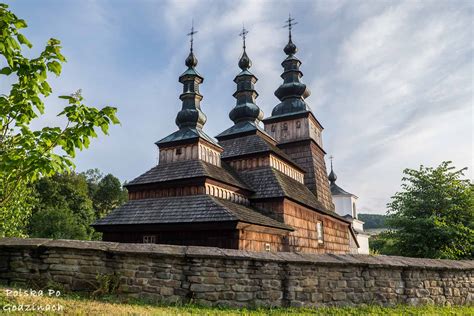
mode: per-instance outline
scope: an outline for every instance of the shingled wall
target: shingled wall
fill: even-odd
[[[70,291],[94,290],[97,275],[119,275],[121,283],[119,292],[123,295],[167,302],[192,302],[209,305],[254,306],[319,306],[323,305],[394,304],[474,304],[474,261],[435,260],[380,256],[352,255],[319,255],[292,253],[254,253],[227,249],[143,244],[128,244],[39,239],[0,239],[0,283],[8,285],[21,285],[28,288],[46,284],[49,279],[60,284]]]

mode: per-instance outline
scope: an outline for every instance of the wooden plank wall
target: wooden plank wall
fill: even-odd
[[[317,253],[348,253],[350,244],[349,235],[349,223],[342,222],[329,216],[318,213],[289,200],[285,200],[284,207],[284,222],[296,229],[289,234],[289,245],[290,251]],[[316,227],[318,221],[323,222],[324,240],[323,244],[318,243]]]
[[[202,141],[198,141],[198,142],[190,144],[176,146],[165,148],[160,149],[159,158],[159,164],[168,163],[179,161],[191,160],[195,160],[199,159],[217,166],[221,166],[220,150],[213,148]]]
[[[239,238],[239,249],[243,250],[261,252],[269,251],[270,252],[274,252],[289,251],[287,238],[288,232],[282,231],[276,232],[278,231],[262,226],[254,225],[250,225],[244,229],[240,229]]]
[[[103,241],[121,242],[130,243],[143,243],[143,236],[155,236],[156,242],[158,244],[185,245],[217,247],[221,248],[238,249],[239,243],[239,234],[238,230],[232,229],[227,230],[213,230],[191,231],[187,230],[167,231],[151,231],[129,232],[103,232]]]

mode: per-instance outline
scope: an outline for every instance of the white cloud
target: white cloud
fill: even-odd
[[[388,7],[377,14],[365,19],[341,42],[334,75],[314,83],[318,90],[325,90],[324,99],[330,107],[335,107],[331,114],[336,115],[334,124],[338,131],[330,133],[331,141],[327,149],[341,159],[336,159],[345,175],[338,179],[354,189],[361,198],[362,209],[381,211],[391,195],[399,188],[402,170],[406,167],[416,167],[421,164],[438,164],[443,160],[454,160],[458,168],[472,164],[472,150],[462,150],[471,147],[472,141],[472,71],[472,48],[468,41],[472,36],[472,30],[466,27],[470,22],[471,15],[454,6],[450,7],[424,6],[411,1]],[[341,84],[346,88],[343,95],[336,93],[337,89],[330,89]]]

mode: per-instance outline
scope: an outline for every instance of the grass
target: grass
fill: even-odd
[[[62,306],[62,315],[107,315],[111,316],[120,315],[241,315],[362,315],[455,315],[474,315],[474,307],[445,307],[431,306],[415,307],[407,306],[385,307],[376,306],[354,307],[332,307],[310,308],[275,308],[245,309],[223,308],[217,307],[213,308],[193,305],[171,306],[151,304],[138,300],[128,300],[113,296],[108,296],[100,298],[91,298],[84,294],[68,294],[57,297],[48,297],[47,293],[42,296],[7,296],[7,288],[0,286],[0,313],[8,313],[8,307],[25,305],[36,306]],[[35,311],[31,312],[16,312],[15,315],[57,315],[57,312],[44,312]]]

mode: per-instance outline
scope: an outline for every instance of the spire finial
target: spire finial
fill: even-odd
[[[198,33],[198,31],[195,31],[194,26],[194,19],[192,20],[192,24],[191,31],[186,35],[189,36],[190,36],[190,52],[193,52],[193,42],[194,34]]]
[[[293,55],[297,52],[297,48],[295,44],[292,41],[292,34],[291,32],[294,25],[298,24],[299,23],[294,21],[296,20],[293,18],[291,18],[291,14],[289,14],[289,17],[287,21],[286,19],[286,24],[282,27],[288,28],[289,32],[289,40],[287,45],[285,46],[284,51],[288,56],[292,56]]]
[[[337,177],[333,170],[333,162],[334,156],[331,155],[329,158],[330,158],[331,164],[331,171],[328,177],[328,178],[331,183],[335,183],[335,182],[337,179]]]
[[[243,48],[245,52],[246,46],[246,35],[250,32],[246,29],[245,28],[244,23],[242,29],[241,33],[239,33],[239,36],[241,36],[243,41]]]
[[[198,61],[193,52],[193,48],[194,34],[198,33],[196,32],[194,28],[194,19],[192,20],[192,24],[191,31],[186,35],[189,36],[190,36],[190,52],[188,56],[185,61],[185,65],[190,68],[193,68],[197,66]]]
[[[289,14],[288,20],[284,21],[287,23],[282,27],[288,28],[289,32],[289,41],[291,41],[292,34],[291,33],[292,29],[294,25],[295,25],[299,23],[294,21],[296,20],[293,18],[291,18],[291,14]]]
[[[243,53],[239,61],[239,67],[243,70],[249,69],[251,67],[252,63],[246,52],[246,37],[249,32],[246,28],[245,30],[245,26],[243,24],[242,30],[239,34],[240,37],[242,37],[243,43]]]

